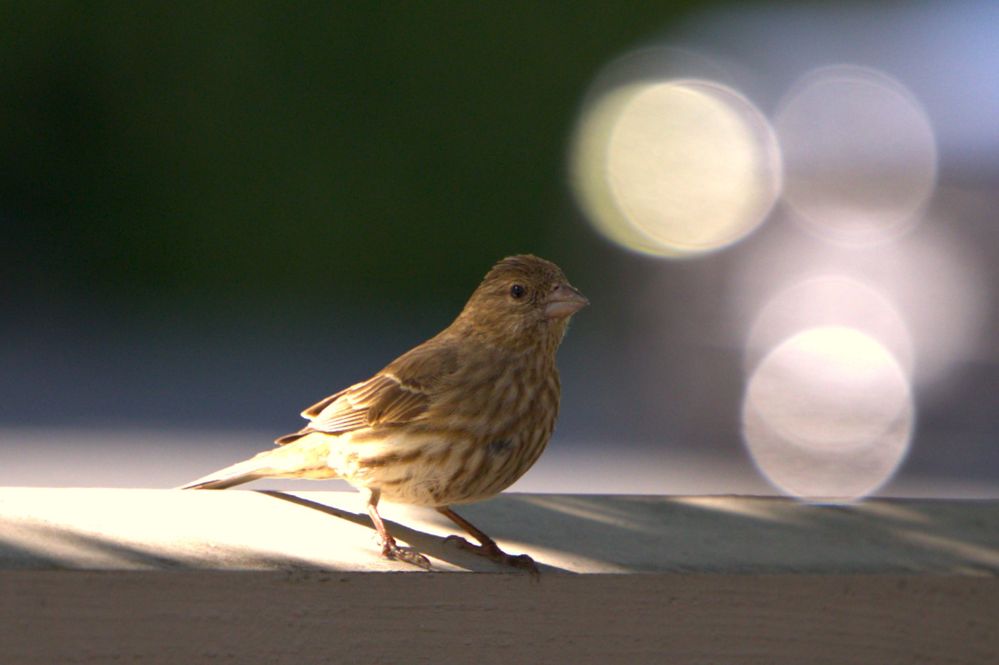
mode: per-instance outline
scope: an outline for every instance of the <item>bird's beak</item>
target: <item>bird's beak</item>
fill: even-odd
[[[566,283],[559,283],[554,289],[549,297],[544,310],[546,318],[562,318],[570,316],[588,305],[589,301],[577,289]]]

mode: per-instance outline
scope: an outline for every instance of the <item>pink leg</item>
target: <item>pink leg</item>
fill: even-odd
[[[377,510],[377,504],[380,498],[380,490],[368,490],[367,511],[382,541],[382,555],[388,559],[397,560],[421,567],[427,570],[431,570],[431,564],[427,558],[412,548],[398,546],[394,538],[388,531]]]
[[[449,536],[447,540],[456,544],[463,549],[486,557],[498,563],[527,570],[533,575],[537,576],[540,572],[534,560],[526,554],[516,555],[511,555],[501,550],[493,539],[455,512],[449,506],[437,507],[437,510],[479,541],[480,545],[473,545],[460,536]]]

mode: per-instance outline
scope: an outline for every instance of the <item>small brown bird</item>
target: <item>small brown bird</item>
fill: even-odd
[[[368,512],[382,540],[382,555],[429,568],[429,561],[415,550],[398,546],[376,510],[380,499],[434,507],[479,541],[478,546],[451,535],[461,547],[499,562],[536,571],[535,563],[527,555],[511,556],[502,551],[491,538],[452,510],[451,506],[490,498],[511,485],[537,461],[553,431],[559,407],[560,385],[555,356],[572,315],[589,304],[555,264],[528,254],[505,258],[491,269],[452,324],[435,336],[401,356],[371,378],[342,390],[301,412],[310,423],[297,432],[276,439],[277,447],[183,486],[188,489],[222,489],[264,477],[324,479],[342,478],[366,495]]]

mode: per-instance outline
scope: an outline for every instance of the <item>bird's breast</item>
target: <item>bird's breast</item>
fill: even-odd
[[[436,402],[427,417],[402,426],[373,429],[364,436],[344,437],[341,450],[331,453],[330,462],[345,479],[358,486],[381,489],[383,498],[400,502],[436,506],[471,502],[491,497],[510,486],[534,464],[550,439],[558,412],[559,388],[557,373],[523,368],[507,368],[479,391],[456,392]]]

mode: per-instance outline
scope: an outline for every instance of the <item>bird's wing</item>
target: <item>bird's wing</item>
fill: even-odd
[[[446,377],[455,372],[458,366],[457,352],[452,346],[428,342],[403,355],[369,380],[356,384],[319,402],[302,412],[302,416],[311,421],[307,429],[331,433],[337,433],[375,425],[404,423],[417,418],[428,410],[435,392]]]

